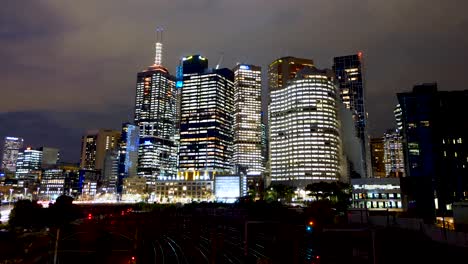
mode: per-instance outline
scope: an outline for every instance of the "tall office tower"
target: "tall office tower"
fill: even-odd
[[[305,68],[297,73],[297,76],[284,87],[271,92],[270,119],[270,153],[271,178],[272,182],[279,182],[297,187],[303,188],[308,184],[319,181],[338,181],[341,175],[340,166],[341,150],[335,86],[333,81],[334,77],[331,70],[320,70],[313,67]]]
[[[176,109],[176,102],[175,79],[166,68],[162,66],[162,32],[158,31],[156,46],[156,52],[154,64],[150,66],[145,70],[137,74],[135,117],[135,125],[139,126],[140,138],[138,156],[138,175],[146,178],[149,185],[153,186],[156,180],[175,179],[177,172],[177,156],[175,139]]]
[[[81,153],[80,168],[88,170],[102,170],[103,168],[105,156],[107,151],[117,149],[120,138],[120,131],[116,130],[102,129],[97,130],[89,131],[82,138],[82,144]]]
[[[207,59],[198,55],[183,58],[183,71],[184,77],[181,102],[181,110],[179,164],[179,179],[192,180],[213,180],[216,174],[227,174],[232,173],[231,161],[232,157],[233,101],[233,73],[230,69],[207,70],[208,63]]]
[[[16,178],[21,179],[38,179],[41,173],[42,151],[34,149],[28,147],[23,151],[19,153],[16,165]]]
[[[377,138],[371,138],[370,142],[371,158],[372,174],[374,178],[382,178],[386,177],[385,157],[384,152],[384,139],[381,137]]]
[[[408,210],[411,210],[420,216],[429,219],[433,219],[436,208],[439,215],[445,215],[447,210],[451,210],[452,203],[468,198],[468,136],[468,90],[460,91],[438,91],[436,83],[415,86],[412,92],[398,93],[397,97],[402,111],[403,139],[403,149],[405,161],[406,176],[401,181],[403,193],[406,197]]]
[[[282,88],[287,85],[287,82],[295,78],[297,73],[302,69],[306,67],[313,67],[314,65],[313,60],[309,59],[298,58],[292,57],[285,57],[274,60],[269,66],[268,71],[268,87],[270,95],[271,92]]]
[[[41,168],[46,168],[55,166],[58,163],[60,155],[59,149],[55,148],[45,147],[40,147],[39,150],[42,151],[42,159]]]
[[[125,178],[137,176],[138,155],[139,143],[139,127],[125,122],[122,126],[122,130],[120,143],[119,150],[119,161],[118,168],[117,191],[118,193],[122,193],[123,181]]]
[[[119,151],[116,149],[110,150],[106,152],[102,174],[101,183],[102,181],[101,189],[107,193],[115,193],[117,190],[118,179],[119,159],[120,158]]]
[[[16,172],[16,165],[18,157],[20,150],[23,146],[24,141],[22,138],[12,137],[5,137],[4,141],[3,154],[2,165],[2,169],[9,172]]]
[[[399,129],[389,130],[385,133],[383,138],[384,150],[384,157],[385,169],[386,177],[404,177],[404,162],[402,142],[402,137]]]
[[[364,171],[368,174],[369,148],[366,125],[367,121],[365,106],[365,94],[362,59],[363,55],[360,51],[358,54],[338,57],[334,57],[334,62],[333,69],[336,75],[341,101],[345,104],[346,108],[351,109],[355,123],[357,137],[361,140],[362,148],[362,160]]]
[[[243,172],[249,175],[256,175],[260,176],[264,169],[262,150],[261,92],[262,88],[261,81],[261,68],[258,66],[243,64],[239,64],[233,69],[234,75],[234,113],[233,117],[234,121],[233,160],[233,164],[239,172]]]

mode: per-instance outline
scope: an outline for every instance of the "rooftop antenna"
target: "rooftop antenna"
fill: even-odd
[[[154,64],[159,66],[162,65],[162,55],[163,43],[162,45],[163,39],[163,33],[164,29],[161,27],[157,27],[156,30],[156,34],[155,53],[155,59]]]

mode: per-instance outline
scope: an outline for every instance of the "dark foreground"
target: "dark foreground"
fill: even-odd
[[[16,259],[22,263],[54,263],[55,244],[58,240],[57,255],[57,263],[182,263],[382,263],[446,263],[468,259],[468,249],[451,247],[433,242],[420,233],[391,229],[381,229],[373,230],[363,227],[336,226],[318,227],[310,231],[305,230],[309,217],[297,211],[284,208],[219,208],[208,208],[201,206],[160,208],[150,212],[137,212],[128,207],[103,207],[83,207],[86,217],[62,228],[38,232],[26,232],[17,236],[3,233],[1,237],[0,252],[0,263],[15,263],[4,261],[8,259]]]

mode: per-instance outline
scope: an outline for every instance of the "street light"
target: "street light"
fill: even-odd
[[[10,194],[9,205],[11,205],[12,197],[12,195],[13,189],[9,189]]]
[[[25,187],[24,190],[24,197],[26,200],[27,190],[28,188]]]

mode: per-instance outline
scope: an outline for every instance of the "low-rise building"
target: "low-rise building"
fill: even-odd
[[[351,179],[352,191],[352,208],[372,210],[380,210],[399,211],[403,211],[400,183],[400,178],[363,178],[361,179]]]

